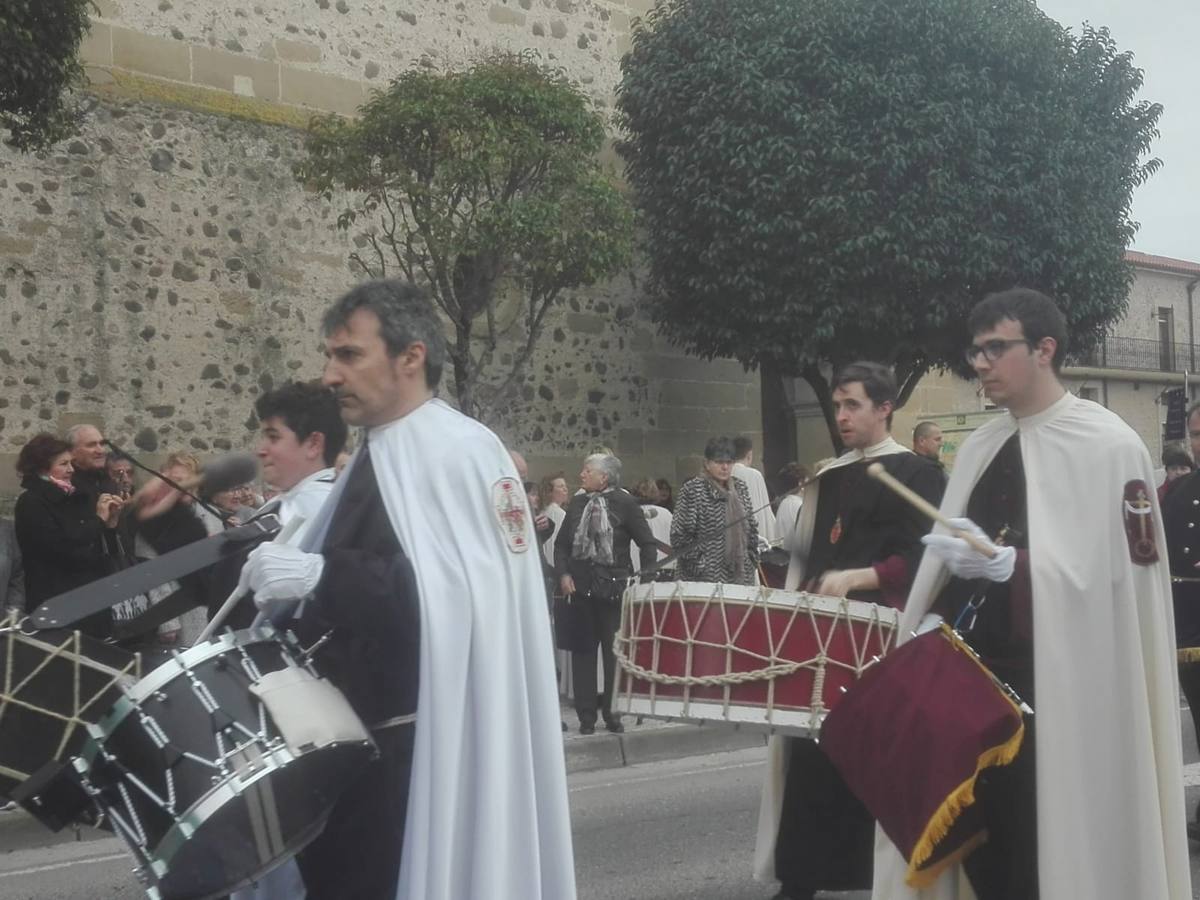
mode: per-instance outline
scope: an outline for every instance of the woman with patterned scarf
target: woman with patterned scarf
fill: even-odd
[[[671,543],[679,557],[680,580],[749,585],[757,584],[758,542],[757,525],[747,486],[732,474],[734,451],[732,439],[714,436],[706,445],[703,473],[683,484],[676,498],[676,508],[671,531]]]
[[[611,646],[620,621],[620,599],[628,579],[634,574],[630,556],[631,541],[637,544],[643,559],[656,559],[656,542],[635,498],[620,487],[621,463],[614,455],[594,454],[587,457],[579,477],[584,492],[572,497],[555,541],[555,568],[562,594],[568,598],[570,626],[559,631],[569,631],[575,701],[580,734],[594,734],[599,709],[610,732],[623,732],[620,717],[611,711],[611,700],[617,667]],[[602,655],[604,672],[604,692],[599,697],[596,683],[597,645]]]

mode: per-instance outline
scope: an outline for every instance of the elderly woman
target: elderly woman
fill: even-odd
[[[731,584],[755,585],[758,560],[758,533],[748,490],[744,482],[732,476],[734,450],[733,441],[726,437],[717,437],[709,440],[705,448],[705,460],[702,474],[684,483],[678,492],[671,532],[671,544],[678,556],[680,578],[687,581],[720,582]]]
[[[32,438],[19,452],[16,466],[24,491],[17,500],[14,515],[14,526],[26,573],[26,609],[31,610],[53,596],[107,576],[119,566],[110,558],[103,538],[105,530],[117,527],[123,500],[114,494],[103,493],[97,498],[76,489],[72,483],[73,467],[71,445],[49,433],[41,433]],[[111,616],[105,611],[85,619],[78,628],[85,633],[102,638],[111,634]]]
[[[609,732],[623,732],[620,717],[612,712],[611,701],[616,672],[612,644],[620,619],[620,600],[627,581],[634,573],[630,558],[631,541],[637,544],[646,558],[653,558],[655,540],[635,498],[620,488],[621,462],[612,454],[595,454],[588,456],[579,475],[583,491],[572,498],[555,542],[555,567],[562,593],[570,598],[572,625],[572,670],[576,710],[581,735],[595,732],[598,700],[596,681],[597,645],[602,653],[605,686],[599,706]]]

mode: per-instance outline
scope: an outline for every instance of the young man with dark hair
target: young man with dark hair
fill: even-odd
[[[789,530],[785,546],[792,554],[785,587],[901,607],[922,553],[921,539],[930,526],[926,519],[879,482],[866,476],[867,465],[878,461],[894,477],[935,505],[940,501],[945,481],[937,465],[896,442],[888,433],[898,394],[890,369],[875,362],[857,362],[842,369],[832,381],[837,424],[846,452],[812,479],[803,490],[799,522]],[[759,826],[755,869],[759,879],[777,878],[781,882],[780,900],[811,900],[817,890],[856,890],[870,886],[874,832],[871,818],[816,743],[807,739],[773,737]]]
[[[426,292],[413,284],[392,280],[361,284],[333,304],[323,319],[326,359],[323,383],[333,389],[346,423],[366,429],[364,439],[297,548],[272,542],[256,547],[243,570],[242,584],[275,622],[288,622],[305,645],[328,635],[317,662],[371,729],[381,754],[334,805],[323,833],[297,857],[310,900],[351,897],[375,900],[488,896],[544,900],[573,900],[575,888],[557,693],[539,555],[521,483],[505,447],[487,428],[434,398],[446,352],[440,321]]]
[[[941,872],[923,896],[954,897],[964,872],[978,900],[1054,900],[1058,898],[1187,900],[1191,895],[1182,788],[1182,766],[1168,575],[1150,458],[1140,438],[1112,412],[1068,393],[1056,375],[1066,352],[1064,317],[1049,297],[1024,288],[985,297],[970,314],[972,341],[965,354],[991,400],[1009,411],[975,430],[960,448],[942,507],[955,529],[935,526],[899,625],[901,643],[933,612],[957,626],[990,669],[1036,709],[1036,723],[1027,717],[1023,746],[1011,764],[983,769],[973,785],[974,800],[988,839]],[[905,881],[909,861],[880,833],[875,860],[873,900],[916,897]],[[989,551],[978,551],[961,534],[969,533]],[[896,778],[906,777],[898,758]]]

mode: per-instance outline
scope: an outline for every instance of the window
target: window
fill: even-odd
[[[1157,314],[1160,370],[1165,371],[1174,371],[1174,334],[1173,307],[1159,307]]]

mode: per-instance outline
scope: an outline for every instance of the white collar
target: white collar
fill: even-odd
[[[291,488],[279,495],[282,502],[293,498],[299,494],[310,484],[317,481],[326,481],[330,482],[334,481],[336,477],[336,470],[330,466],[316,471],[303,479]]]
[[[1040,412],[1032,415],[1021,417],[1012,416],[1016,421],[1018,427],[1023,431],[1035,429],[1055,419],[1074,405],[1077,399],[1070,391],[1066,391],[1059,399]]]

